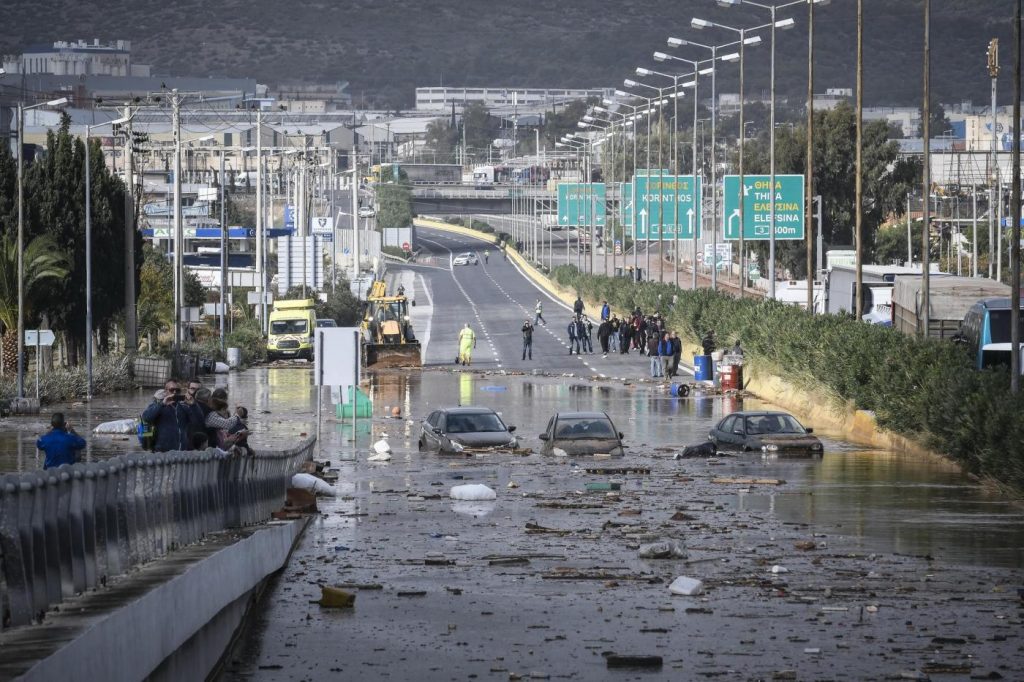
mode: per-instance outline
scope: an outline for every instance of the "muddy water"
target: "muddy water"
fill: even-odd
[[[692,464],[724,476],[761,476],[786,479],[786,486],[738,492],[726,490],[715,496],[715,502],[733,509],[770,514],[784,522],[812,524],[846,536],[861,550],[932,556],[961,563],[1011,567],[1024,567],[1024,509],[971,481],[946,461],[861,448],[817,428],[827,447],[824,457],[812,460],[764,460],[757,454]],[[501,413],[527,446],[539,447],[538,435],[556,410],[605,410],[625,435],[630,454],[658,454],[667,458],[680,446],[703,441],[711,425],[730,411],[765,407],[760,401],[718,397],[673,398],[645,383],[625,386],[566,377],[503,376],[433,371],[409,375],[398,371],[371,376],[370,392],[378,415],[385,414],[385,407],[400,406],[404,418],[417,420],[433,409],[458,404],[487,405]],[[302,366],[258,369],[206,379],[206,386],[228,388],[231,404],[245,404],[250,410],[251,441],[258,447],[287,447],[315,429],[311,372]],[[34,447],[35,438],[46,430],[47,416],[0,420],[0,472],[40,468],[42,460]],[[102,396],[91,403],[60,406],[83,435],[100,422],[138,415],[151,398],[148,390]],[[349,422],[336,420],[325,407],[321,456],[329,459],[351,454]],[[135,447],[135,436],[89,436],[88,459],[100,459]],[[413,425],[411,441],[404,437],[404,421],[376,420],[375,434],[385,428],[396,431],[395,449],[414,451],[418,425]],[[369,427],[364,420],[360,430],[365,441]]]
[[[363,434],[354,458],[346,423],[326,422],[321,453],[339,473],[338,498],[325,498],[289,564],[256,609],[253,627],[229,659],[223,678],[231,680],[524,679],[876,679],[954,670],[942,679],[958,680],[999,670],[1004,679],[1021,679],[1024,672],[1019,599],[1024,525],[1020,510],[975,485],[946,463],[857,448],[824,432],[827,452],[820,460],[763,460],[760,455],[704,461],[671,459],[678,446],[703,440],[712,422],[743,404],[724,398],[673,399],[645,384],[622,386],[562,377],[501,377],[437,371],[408,376],[390,372],[370,379],[378,416],[398,405],[404,418],[372,421],[372,440],[388,432],[394,459],[385,465],[365,462],[370,436]],[[625,460],[565,459],[495,454],[472,458],[445,458],[416,452],[417,419],[436,407],[458,404],[491,405],[534,448],[549,416],[558,409],[606,410],[631,446]],[[314,605],[321,584],[380,586],[357,591],[355,609],[336,611]],[[663,656],[662,668],[651,672],[608,670],[603,655],[608,652]],[[638,546],[652,538],[673,538],[686,546],[687,559],[655,561],[638,558]],[[494,502],[464,503],[447,499],[450,486],[483,482],[498,493]],[[679,574],[704,580],[704,595],[672,598],[666,586]],[[728,476],[785,479],[777,486],[719,484]],[[627,464],[650,470],[611,476],[584,471]],[[587,493],[586,482],[620,481],[618,493]],[[295,403],[295,425],[310,417],[308,407]]]

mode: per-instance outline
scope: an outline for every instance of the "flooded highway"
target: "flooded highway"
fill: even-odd
[[[999,670],[1006,680],[1024,676],[1019,596],[1024,560],[1024,511],[1012,501],[971,480],[943,460],[861,448],[818,428],[826,453],[816,459],[766,459],[760,454],[693,460],[672,458],[683,446],[704,440],[711,425],[730,411],[763,407],[763,402],[719,396],[675,398],[657,384],[435,369],[409,373],[398,370],[368,374],[375,418],[360,421],[358,448],[353,452],[350,424],[326,410],[319,453],[338,473],[337,498],[320,498],[320,509],[282,574],[255,607],[253,624],[227,662],[223,680],[370,679],[617,679],[639,675],[606,667],[609,654],[663,656],[662,668],[643,672],[644,680],[723,676],[727,679],[879,679],[909,670],[954,670],[951,680]],[[507,453],[452,458],[417,452],[420,419],[433,409],[462,404],[491,406],[516,428],[524,446],[539,450],[538,435],[556,410],[605,410],[625,436],[627,456],[611,459],[545,457]],[[230,391],[231,403],[248,405],[254,446],[283,446],[315,430],[311,371],[305,367],[256,368],[216,379]],[[32,442],[39,431],[26,421],[0,421],[5,469],[38,467]],[[79,426],[139,412],[147,393],[114,395],[68,411]],[[358,594],[354,609],[338,611],[317,606],[321,585],[347,587]],[[481,482],[498,493],[493,502],[468,503],[449,500],[450,487]],[[641,544],[670,539],[685,547],[686,559],[640,559]],[[700,596],[671,596],[667,585],[680,575],[704,581]],[[388,432],[394,458],[388,463],[366,462],[369,444]],[[93,458],[130,448],[133,441],[91,437]],[[619,490],[592,492],[587,483],[618,482]],[[402,409],[400,419],[384,418],[395,405]]]

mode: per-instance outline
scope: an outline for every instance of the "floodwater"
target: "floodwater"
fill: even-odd
[[[716,495],[715,502],[737,509],[768,513],[786,522],[810,524],[849,536],[864,550],[932,556],[953,562],[1024,568],[1024,507],[971,480],[947,461],[866,448],[842,440],[819,427],[814,431],[825,441],[825,456],[809,460],[763,460],[760,455],[718,458],[714,473],[724,476],[760,476],[786,479],[785,487]],[[468,372],[429,371],[411,373],[395,372],[369,375],[377,415],[386,415],[385,407],[400,406],[403,416],[417,421],[435,408],[460,404],[486,405],[500,412],[528,447],[539,447],[537,436],[557,410],[597,410],[607,412],[621,431],[631,454],[658,450],[667,457],[683,446],[704,441],[712,424],[731,411],[769,406],[759,400],[717,396],[676,398],[646,382],[628,385],[567,377],[485,375]],[[288,447],[315,429],[311,370],[300,364],[207,377],[206,386],[227,388],[232,403],[249,407],[250,442],[259,447]],[[0,472],[40,468],[43,454],[35,452],[34,440],[47,429],[47,414],[37,417],[0,419]],[[99,397],[91,403],[62,407],[82,435],[103,421],[137,416],[150,401],[150,391],[134,391]],[[332,459],[351,451],[349,426],[333,418],[325,393],[321,458]],[[90,436],[86,458],[100,459],[135,448],[135,436]],[[412,429],[412,439],[392,440],[394,449],[415,451],[418,424]],[[380,422],[393,428],[394,420]]]
[[[376,417],[360,421],[355,449],[350,422],[324,412],[318,453],[338,474],[336,498],[320,498],[320,508],[281,574],[271,582],[220,677],[227,680],[676,679],[922,679],[941,672],[943,680],[1024,679],[1023,612],[1017,589],[1024,584],[1024,512],[1014,503],[971,481],[946,461],[859,448],[819,429],[827,450],[821,459],[775,460],[756,454],[707,460],[674,460],[682,446],[703,441],[712,423],[730,411],[762,404],[717,396],[679,399],[646,382],[626,384],[569,377],[513,376],[452,371],[391,372],[369,375]],[[497,410],[530,448],[555,410],[606,410],[626,437],[627,456],[618,459],[562,458],[500,452],[467,458],[417,453],[418,420],[435,408],[458,404],[487,405]],[[259,368],[222,378],[233,403],[248,405],[254,446],[283,447],[316,430],[309,368]],[[80,424],[135,414],[146,401],[143,393],[108,397],[69,411]],[[356,593],[355,608],[336,610],[317,606],[321,585],[342,586]],[[450,486],[485,483],[498,494],[492,502],[466,503],[449,500]],[[685,550],[685,559],[640,559],[639,546],[654,540],[676,540]],[[6,468],[35,467],[37,460],[10,447],[13,419],[0,424]],[[608,654],[661,656],[660,666],[649,670],[608,668]],[[668,586],[678,576],[696,577],[705,584],[699,596],[671,596]],[[368,446],[387,432],[394,458],[388,463],[367,463]],[[131,446],[130,441],[94,440],[94,458]],[[21,422],[18,441],[31,447],[32,422]],[[620,491],[590,492],[586,483],[619,483]],[[395,405],[402,409],[400,419],[384,418]]]

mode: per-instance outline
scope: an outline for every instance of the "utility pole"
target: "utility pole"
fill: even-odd
[[[863,0],[857,0],[856,17],[857,24],[856,105],[856,140],[855,163],[855,298],[854,314],[856,320],[860,320],[863,313],[862,228],[862,213],[863,191],[862,179],[863,115]]]
[[[994,38],[989,41],[987,65],[991,83],[991,164],[989,182],[989,258],[988,277],[992,278],[994,273],[995,241],[998,236],[1001,241],[1001,229],[995,224],[997,193],[996,187],[999,177],[999,173],[997,153],[997,79],[999,71],[999,61],[998,38]]]
[[[745,71],[744,64],[745,30],[741,29],[739,33],[739,101],[739,167],[738,190],[739,252],[738,256],[739,266],[739,298],[743,300],[746,280],[744,225],[744,145],[745,141],[744,118],[744,75]],[[770,203],[774,207],[775,199],[775,191],[773,181],[770,191]],[[774,251],[770,262],[773,271],[774,266]],[[774,32],[774,8],[772,9],[773,23],[772,29]],[[770,286],[774,291],[774,282],[770,282]],[[774,77],[774,62],[771,70]],[[774,223],[770,227],[774,232]],[[774,247],[774,238],[770,244]],[[774,39],[772,44],[774,56]],[[770,297],[774,298],[773,291]],[[770,278],[774,278],[773,272]]]
[[[924,0],[923,104],[922,108],[923,174],[922,205],[923,209],[922,244],[922,327],[925,338],[929,337],[930,329],[930,224],[931,220],[930,177],[930,0]]]
[[[132,107],[124,106],[123,118],[127,119],[125,126],[125,181],[126,187],[124,209],[124,273],[125,287],[124,296],[125,318],[125,351],[133,354],[138,348],[135,281],[135,256],[134,247],[136,234],[134,196],[136,184],[134,170],[134,138],[132,126]]]
[[[174,284],[174,348],[176,352],[180,350],[182,339],[182,326],[181,315],[182,303],[184,299],[183,292],[184,285],[182,273],[183,225],[181,210],[181,152],[180,109],[181,99],[177,89],[173,89],[171,97],[172,111],[172,123],[174,147],[173,196]]]
[[[351,281],[355,282],[360,275],[360,261],[359,226],[358,222],[359,202],[358,192],[360,183],[358,178],[359,172],[358,158],[353,156],[352,176],[350,185],[351,203],[351,217],[353,232],[352,250],[353,260],[352,276]]]
[[[221,352],[225,350],[227,298],[228,248],[228,228],[226,220],[226,211],[225,202],[226,198],[225,185],[225,158],[226,150],[222,149],[220,154],[219,173],[220,195],[220,299],[219,327]]]
[[[1020,119],[1021,113],[1020,103],[1021,93],[1021,1],[1015,0],[1014,5],[1014,93],[1012,130],[1013,138],[1012,154],[1011,209],[1012,219],[1010,252],[1011,268],[1011,309],[1010,314],[1011,336],[1011,392],[1017,394],[1020,390],[1021,357],[1020,303],[1021,211]]]
[[[24,246],[24,189],[23,185],[24,147],[24,104],[19,102],[17,108],[17,208],[18,218],[17,241],[17,271],[18,276],[17,297],[18,318],[17,323],[17,397],[24,398],[24,376],[25,372],[24,359]]]
[[[813,187],[813,137],[814,119],[813,96],[814,73],[813,64],[814,42],[813,38],[814,16],[814,2],[808,2],[808,67],[807,100],[805,194],[809,199],[812,195]],[[805,220],[807,283],[807,310],[813,314],[814,310],[813,289],[816,271],[812,269],[813,242],[814,238],[813,201],[808,202]]]
[[[257,309],[260,313],[261,328],[266,325],[266,302],[267,294],[265,284],[265,256],[264,191],[265,177],[264,173],[262,139],[262,110],[257,102],[256,119],[256,148],[257,152],[256,163],[257,178],[256,187],[256,274],[259,302]]]

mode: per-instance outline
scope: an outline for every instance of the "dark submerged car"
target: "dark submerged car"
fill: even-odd
[[[745,451],[760,451],[766,454],[799,455],[822,455],[823,447],[821,441],[812,434],[812,429],[805,428],[790,414],[783,412],[757,411],[744,411],[731,414],[722,419],[710,432],[709,438],[720,450]]]
[[[539,435],[542,442],[541,453],[546,455],[555,454],[555,449],[560,449],[570,456],[581,455],[608,454],[614,456],[621,456],[625,454],[622,442],[623,434],[617,431],[609,416],[603,412],[561,412],[555,414],[549,421],[545,432]]]
[[[430,451],[448,454],[460,453],[466,450],[479,450],[501,448],[516,448],[519,444],[514,434],[516,426],[506,426],[498,414],[489,408],[479,407],[455,407],[433,411],[421,423],[421,432],[417,447],[421,451]]]

